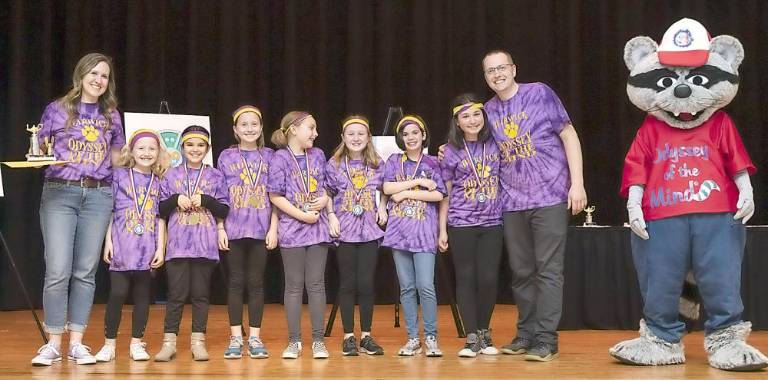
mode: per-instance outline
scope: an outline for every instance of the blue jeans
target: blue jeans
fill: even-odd
[[[418,338],[418,316],[417,289],[421,304],[425,336],[437,336],[437,305],[434,280],[435,253],[414,253],[406,251],[393,250],[393,255],[400,288],[400,300],[404,311],[408,338]]]
[[[647,230],[651,239],[644,240],[632,234],[632,251],[641,293],[644,303],[643,314],[647,325],[654,334],[668,342],[678,343],[685,332],[685,324],[678,319],[678,306],[685,276],[690,268],[694,274],[708,319],[704,325],[707,334],[741,322],[743,307],[740,294],[741,266],[746,239],[746,228],[740,221],[733,220],[733,213],[718,213],[714,214],[692,214],[647,222]]]
[[[44,241],[46,270],[43,292],[43,302],[46,331],[51,334],[61,334],[67,329],[77,332],[83,332],[87,325],[92,305],[95,287],[95,276],[101,254],[104,239],[113,208],[112,188],[84,188],[57,183],[45,182],[41,198],[40,213],[41,228]]]

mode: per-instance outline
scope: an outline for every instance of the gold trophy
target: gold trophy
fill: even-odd
[[[586,219],[584,223],[583,224],[584,227],[592,227],[597,225],[594,223],[592,213],[596,210],[594,205],[583,209],[586,213]]]
[[[37,133],[44,126],[41,124],[26,124],[26,131],[31,132],[29,150],[26,155],[27,161],[33,162],[40,161],[55,161],[56,159],[52,150],[54,139],[52,136],[50,142],[48,137],[45,138],[44,147],[40,146]]]

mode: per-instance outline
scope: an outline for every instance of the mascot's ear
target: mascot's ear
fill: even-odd
[[[730,64],[734,71],[738,71],[738,67],[739,67],[744,58],[744,50],[742,45],[739,40],[732,36],[726,35],[721,35],[712,39],[710,43],[710,51],[719,55]]]
[[[638,36],[628,41],[624,50],[624,60],[626,65],[630,71],[643,59],[649,55],[654,53],[658,50],[658,45],[652,38],[645,36]]]

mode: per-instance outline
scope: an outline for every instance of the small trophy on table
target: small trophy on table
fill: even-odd
[[[583,224],[584,227],[589,227],[596,226],[595,222],[594,224],[592,213],[596,210],[594,205],[586,208],[584,210],[586,213],[586,218],[584,223]]]
[[[52,136],[50,139],[46,136],[44,143],[44,149],[40,146],[37,132],[42,128],[43,124],[26,124],[26,131],[31,132],[29,150],[26,155],[27,161],[33,162],[36,161],[55,161],[56,159],[53,153],[52,148],[54,141]]]

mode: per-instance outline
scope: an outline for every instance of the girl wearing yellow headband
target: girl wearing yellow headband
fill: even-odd
[[[267,251],[277,247],[277,215],[268,199],[266,188],[268,181],[268,169],[274,153],[272,149],[264,147],[264,136],[261,110],[251,105],[243,105],[233,112],[233,131],[238,144],[226,149],[219,155],[217,166],[226,179],[231,209],[222,227],[218,229],[219,241],[219,249],[227,254],[228,286],[228,310],[231,335],[223,357],[230,359],[237,359],[242,357],[244,347],[247,343],[248,355],[252,358],[265,358],[269,356],[260,335],[264,304],[263,278],[267,259]],[[248,311],[249,335],[245,343],[242,332],[243,298],[246,285],[248,296]]]
[[[443,356],[437,341],[437,305],[434,284],[434,270],[438,233],[438,204],[446,193],[436,157],[422,154],[424,147],[428,145],[428,131],[423,119],[415,115],[407,115],[398,122],[396,129],[396,143],[405,153],[390,156],[385,166],[383,192],[390,197],[388,206],[389,212],[389,220],[382,245],[392,249],[401,291],[400,296],[404,311],[408,337],[406,344],[399,351],[400,356],[415,356],[423,350],[419,336],[417,312],[417,293],[421,303],[425,338],[426,356],[431,357]]]
[[[176,354],[176,340],[187,295],[192,299],[192,323],[191,348],[193,359],[197,361],[207,361],[209,357],[205,344],[211,276],[219,260],[217,225],[220,229],[229,211],[226,185],[223,174],[218,170],[202,163],[210,148],[210,136],[207,130],[200,126],[190,126],[183,131],[181,137],[184,162],[167,172],[161,184],[159,214],[167,220],[166,271],[168,278],[168,299],[166,306],[163,346],[154,361],[163,362],[172,360]]]
[[[448,134],[448,143],[444,149],[444,157],[440,164],[443,178],[449,195],[441,202],[439,244],[441,251],[446,251],[450,247],[456,275],[456,287],[457,301],[467,336],[465,345],[458,353],[458,357],[475,357],[479,354],[496,355],[500,352],[492,344],[489,325],[496,300],[497,281],[502,250],[502,223],[498,197],[500,159],[498,147],[492,138],[482,103],[473,94],[463,94],[453,99],[451,124]]]
[[[377,190],[381,190],[383,171],[384,167],[371,142],[371,134],[368,119],[360,115],[351,115],[342,122],[341,141],[332,158],[326,166],[327,187],[334,199],[328,205],[330,235],[338,239],[337,258],[339,267],[340,283],[339,295],[344,332],[342,352],[346,356],[358,356],[358,351],[372,355],[383,355],[383,349],[375,341],[371,335],[371,330],[374,300],[374,280],[378,255],[379,241],[384,234],[381,228],[387,222],[386,202],[380,194],[377,205]],[[356,295],[359,299],[361,336],[359,350],[354,334],[354,311]]]

